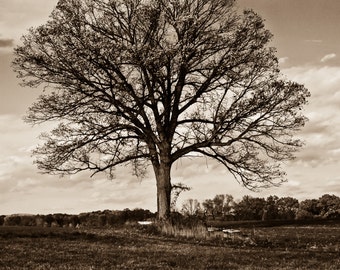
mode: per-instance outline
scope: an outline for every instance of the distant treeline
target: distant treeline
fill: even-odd
[[[296,199],[291,197],[283,197],[271,196],[264,198],[245,196],[240,200],[234,200],[233,196],[220,194],[211,199],[206,199],[201,203],[194,199],[188,199],[183,204],[181,210],[174,211],[173,217],[179,218],[195,217],[206,221],[213,220],[217,221],[284,220],[306,220],[329,219],[340,219],[340,197],[333,195],[326,194],[317,199],[308,199],[300,202]],[[53,227],[111,227],[129,224],[134,224],[138,221],[149,220],[154,220],[157,214],[143,209],[125,209],[120,211],[107,210],[84,213],[77,215],[62,214],[34,215],[4,215],[0,216],[0,226],[30,226]]]
[[[340,198],[334,195],[326,194],[317,199],[307,199],[300,202],[296,199],[291,197],[286,197],[270,196],[266,198],[261,198],[248,196],[244,196],[241,200],[234,200],[233,195],[217,195],[212,199],[206,199],[201,203],[194,199],[189,199],[184,202],[180,211],[181,214],[185,216],[196,216],[212,220],[240,221],[245,220],[296,220],[319,219],[336,219],[340,218]]]
[[[123,225],[129,223],[135,223],[141,220],[155,219],[156,214],[144,209],[135,209],[133,210],[127,209],[120,211],[114,211],[108,210],[91,212],[87,213],[82,213],[78,215],[60,214],[62,213],[43,215],[24,215],[16,214],[14,215],[0,216],[0,226],[30,226],[53,227],[93,227],[116,226]]]

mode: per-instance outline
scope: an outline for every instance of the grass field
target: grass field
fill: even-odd
[[[30,227],[0,227],[0,269],[340,269],[340,226],[334,225],[293,226],[243,228],[241,236],[232,236],[228,238],[220,238],[218,234],[214,235],[207,239],[181,238],[167,237],[134,227],[115,229],[74,229]]]

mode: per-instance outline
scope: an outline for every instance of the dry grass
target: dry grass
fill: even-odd
[[[245,233],[252,233],[254,238],[257,242],[253,245],[239,239],[207,240],[194,238],[187,232],[181,237],[167,237],[142,231],[135,228],[113,230],[105,229],[83,230],[48,228],[33,228],[29,227],[13,228],[0,227],[0,269],[158,269],[340,269],[339,246],[340,228],[319,227],[303,228],[259,228],[254,231],[245,231]],[[312,247],[315,241],[319,241],[320,245],[316,248]]]
[[[192,226],[187,226],[179,224],[174,224],[164,223],[159,226],[159,228],[160,232],[164,234],[164,235],[176,237],[192,238],[197,239],[208,239],[209,237],[209,233],[204,225],[200,224],[196,224]]]

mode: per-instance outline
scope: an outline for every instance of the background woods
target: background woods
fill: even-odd
[[[201,202],[195,199],[189,199],[184,202],[179,212],[174,212],[176,217],[189,218],[197,218],[205,222],[214,221],[283,220],[297,220],[340,219],[340,197],[333,195],[326,194],[317,199],[307,199],[300,202],[296,199],[291,197],[284,197],[270,196],[266,198],[258,198],[249,196],[245,196],[240,200],[234,200],[231,195],[224,195],[220,194],[211,199],[207,199]],[[39,215],[22,215],[18,214],[14,215],[0,216],[0,225],[9,226],[32,226],[55,227],[75,227],[79,226],[92,227],[102,227],[119,226],[127,224],[137,224],[137,221],[154,220],[157,214],[143,209],[126,209],[121,211],[107,210],[88,213],[82,213],[78,215],[59,214]]]
[[[196,200],[190,199],[184,202],[180,211],[184,216],[196,216],[214,220],[216,219],[228,221],[237,220],[290,220],[315,219],[340,218],[340,198],[334,195],[325,194],[318,199],[307,199],[300,202],[296,199],[291,197],[284,197],[270,196],[266,198],[260,198],[248,196],[244,196],[241,200],[234,200],[231,195],[217,195],[212,199],[206,199],[201,203]]]

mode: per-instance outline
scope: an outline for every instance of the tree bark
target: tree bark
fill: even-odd
[[[154,167],[157,184],[157,199],[158,219],[161,220],[168,220],[170,216],[171,191],[171,178],[170,174],[171,170],[171,165],[166,163],[161,162],[157,168]]]

